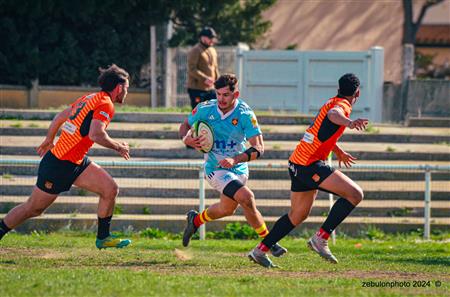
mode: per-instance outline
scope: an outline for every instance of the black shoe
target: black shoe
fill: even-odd
[[[284,255],[288,250],[277,243],[276,243],[270,248],[271,254],[275,257],[280,257]]]
[[[184,230],[183,235],[183,239],[182,243],[184,247],[187,247],[189,244],[191,238],[196,232],[198,228],[196,226],[195,228],[194,219],[198,213],[198,212],[194,210],[190,210],[187,214],[187,224]]]
[[[256,247],[248,254],[248,258],[252,261],[266,268],[277,268],[277,266],[273,264],[273,263],[267,255],[267,254],[263,252]]]

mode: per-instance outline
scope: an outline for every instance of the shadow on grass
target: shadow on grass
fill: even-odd
[[[145,267],[159,265],[164,264],[168,264],[171,262],[168,260],[150,260],[146,261],[130,261],[121,263],[117,263],[115,266],[122,267]],[[107,264],[104,266],[108,266]]]
[[[198,264],[197,263],[189,262],[185,262],[173,263],[172,261],[168,260],[164,260],[160,261],[156,260],[153,260],[149,261],[132,261],[121,263],[116,264],[115,266],[120,267],[131,267],[138,268],[156,266],[164,265],[164,266],[173,268],[194,267],[198,266]]]
[[[397,259],[391,259],[390,261],[394,262],[403,263],[413,264],[430,265],[439,265],[450,266],[450,257],[436,257],[432,258],[417,258]]]

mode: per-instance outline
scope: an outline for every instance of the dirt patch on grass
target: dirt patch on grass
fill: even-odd
[[[0,255],[3,256],[7,255],[8,258],[29,257],[47,259],[64,259],[70,256],[62,252],[57,251],[53,249],[47,249],[25,248],[2,248],[0,251]]]
[[[176,249],[171,251],[160,251],[156,250],[142,251],[136,255],[135,259],[118,259],[114,265],[107,261],[102,263],[80,259],[79,265],[73,265],[72,258],[79,256],[101,258],[115,253],[104,252],[100,253],[91,249],[83,249],[72,252],[43,248],[0,248],[0,259],[12,262],[3,264],[12,264],[18,259],[26,257],[55,260],[66,259],[70,261],[62,261],[63,265],[53,265],[51,269],[78,269],[98,267],[100,269],[144,271],[158,274],[195,276],[217,276],[238,278],[253,277],[289,278],[308,279],[328,279],[391,280],[431,280],[450,281],[450,274],[444,273],[393,271],[384,271],[376,270],[368,271],[351,269],[346,270],[334,265],[332,270],[313,271],[305,270],[294,271],[281,268],[269,270],[256,265],[239,261],[234,265],[223,268],[213,265],[209,266],[202,262],[191,261],[195,253],[189,251]],[[242,253],[230,253],[214,252],[215,257],[241,257]],[[157,258],[157,254],[172,254],[172,257]]]
[[[210,276],[237,277],[235,278],[246,277],[267,277],[270,275],[271,278],[291,278],[310,279],[314,278],[329,279],[341,278],[350,279],[394,280],[398,281],[405,280],[431,280],[450,281],[450,275],[442,273],[426,273],[410,272],[388,271],[379,271],[375,270],[371,271],[355,270],[323,271],[287,271],[282,268],[268,269],[257,267],[248,267],[246,266],[234,269],[227,268],[222,269],[211,267],[206,267],[193,263],[184,262],[176,263],[167,263],[155,261],[145,261],[141,263],[123,263],[123,265],[102,267],[109,269],[121,269],[125,268],[137,271],[147,271],[162,274],[170,274],[192,276],[192,275],[203,276]]]

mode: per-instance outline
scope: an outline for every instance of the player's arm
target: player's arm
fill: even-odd
[[[69,107],[57,114],[52,121],[49,127],[46,138],[45,139],[36,150],[38,154],[42,157],[49,150],[53,148],[54,146],[53,142],[56,136],[56,135],[60,128],[69,117],[71,113],[72,107]]]
[[[127,160],[130,158],[129,151],[129,145],[125,142],[121,143],[110,138],[106,131],[106,125],[102,120],[93,119],[90,126],[89,134],[89,138],[96,143],[104,147],[112,149],[118,152],[121,156]]]
[[[202,141],[204,141],[205,140],[203,136],[195,137],[193,137],[191,127],[189,124],[187,119],[185,119],[185,121],[180,125],[179,130],[179,135],[183,143],[188,146],[192,147],[196,149],[201,149],[202,145]]]
[[[220,161],[219,160],[219,165],[224,168],[230,168],[234,166],[239,163],[249,162],[257,159],[263,155],[264,151],[264,145],[263,138],[262,134],[260,134],[252,137],[248,140],[251,146],[247,150],[242,153],[231,158],[226,158]]]
[[[364,130],[366,127],[368,123],[368,119],[363,118],[359,118],[353,121],[345,115],[343,110],[341,107],[338,106],[334,107],[328,111],[327,116],[332,123],[342,126],[345,126],[351,129]]]

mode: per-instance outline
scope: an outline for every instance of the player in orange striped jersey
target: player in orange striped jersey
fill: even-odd
[[[37,149],[38,154],[43,157],[39,166],[37,182],[29,199],[11,210],[0,223],[0,239],[9,231],[29,218],[38,216],[53,203],[59,194],[70,189],[73,183],[78,187],[99,194],[100,198],[98,208],[98,231],[96,245],[99,248],[115,247],[119,248],[129,245],[131,241],[126,239],[122,240],[111,235],[109,229],[116,197],[118,193],[118,186],[111,176],[102,168],[87,158],[86,154],[94,142],[107,148],[115,150],[125,159],[129,159],[129,147],[127,143],[121,143],[110,138],[105,130],[114,115],[114,103],[122,104],[126,97],[129,84],[129,74],[123,69],[113,65],[106,69],[102,69],[98,80],[102,90],[97,93],[89,94],[78,99],[68,108],[57,114],[50,125],[46,138]],[[62,126],[62,132],[55,146],[54,144],[55,136]]]
[[[341,168],[341,163],[350,168],[356,158],[342,150],[336,143],[347,127],[351,129],[363,130],[368,123],[367,119],[359,118],[353,121],[349,118],[354,104],[355,104],[360,94],[360,81],[355,75],[350,73],[342,76],[339,80],[338,95],[330,99],[322,106],[310,127],[306,131],[303,137],[290,157],[289,162],[289,172],[291,179],[291,208],[288,214],[284,215],[275,223],[268,236],[256,247],[249,254],[249,258],[264,267],[273,267],[272,261],[267,257],[266,253],[272,245],[280,240],[308,217],[313,203],[318,193],[318,189],[333,193],[342,197],[336,201],[321,228],[308,242],[309,248],[316,252],[322,257],[333,263],[339,262],[329,250],[327,241],[329,236],[335,229],[363,199],[363,191],[354,181],[338,170],[332,168],[324,163],[331,150],[335,153]]]

